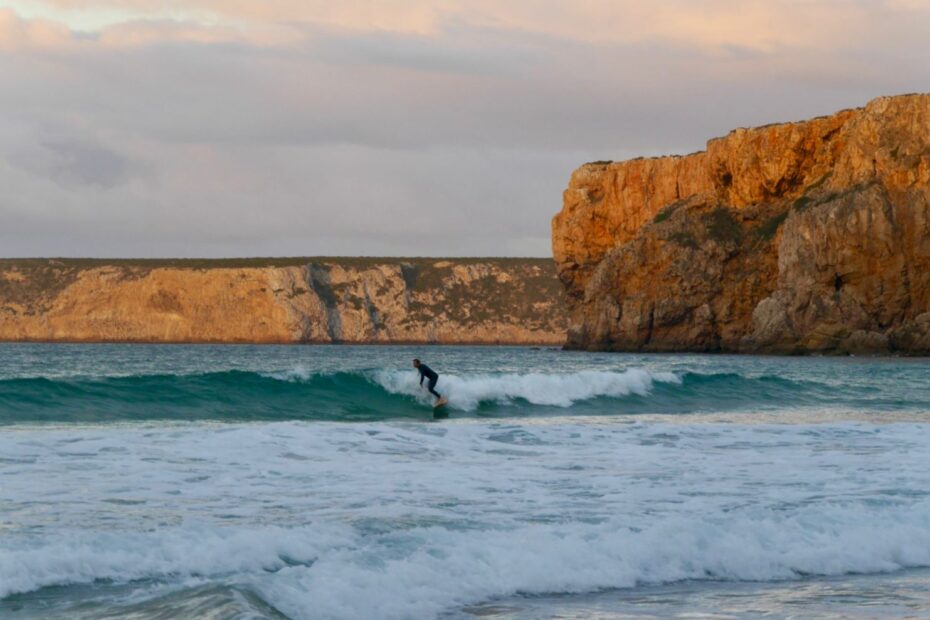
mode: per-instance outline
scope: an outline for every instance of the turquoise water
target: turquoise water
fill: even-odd
[[[280,421],[288,420],[369,421],[430,418],[426,395],[418,387],[408,361],[424,350],[407,347],[329,347],[109,345],[8,345],[0,347],[0,424],[40,422],[102,422],[156,420]],[[715,356],[645,356],[565,352],[554,349],[487,347],[442,347],[427,349],[431,362],[446,371],[439,389],[447,388],[454,416],[500,418],[529,416],[675,414],[711,413],[728,411],[791,412],[819,408],[878,419],[930,410],[930,385],[927,381],[928,363],[916,360],[860,360],[852,358],[772,358]]]
[[[805,358],[592,354],[528,348],[478,347],[35,345],[0,345],[0,618],[410,618],[687,617],[930,617],[930,361],[909,359]],[[408,364],[416,355],[442,374],[437,389],[449,398],[449,418],[434,422],[430,402]]]

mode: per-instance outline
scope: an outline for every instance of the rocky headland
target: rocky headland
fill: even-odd
[[[566,288],[569,313],[568,344],[569,348],[641,351],[716,351],[786,353],[875,353],[930,354],[930,94],[875,98],[864,107],[810,120],[737,130],[707,143],[707,150],[689,155],[584,164],[572,174],[562,208],[552,222],[553,251],[560,279]]]
[[[565,337],[563,292],[550,259],[299,258],[295,259],[166,260],[0,259],[0,341],[279,343],[384,343],[563,344]]]

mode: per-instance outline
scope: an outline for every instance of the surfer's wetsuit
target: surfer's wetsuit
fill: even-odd
[[[438,374],[426,365],[421,362],[418,367],[418,370],[420,374],[420,384],[422,387],[424,378],[428,379],[428,383],[427,385],[428,391],[439,399],[441,399],[441,395],[434,390],[436,384],[438,380]]]

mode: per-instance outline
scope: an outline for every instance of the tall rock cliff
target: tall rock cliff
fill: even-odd
[[[861,108],[807,121],[736,130],[708,143],[706,151],[689,155],[585,164],[575,171],[564,194],[564,207],[552,222],[553,248],[559,277],[567,289],[569,312],[568,346],[572,348],[667,351],[730,351],[786,353],[930,353],[930,94],[877,98]]]
[[[563,344],[565,328],[563,294],[551,259],[321,259],[173,260],[134,260],[20,259],[0,260],[0,340],[17,341],[275,342],[316,342],[387,343],[394,342]]]

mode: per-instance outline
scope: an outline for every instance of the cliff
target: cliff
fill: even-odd
[[[394,342],[563,344],[564,338],[563,295],[551,259],[417,259],[320,258],[314,259],[156,260],[0,259],[0,341],[248,342],[265,343],[318,342],[387,343]]]
[[[930,94],[878,98],[861,108],[807,121],[736,130],[708,143],[706,151],[689,155],[585,164],[575,171],[564,194],[564,207],[552,222],[553,249],[559,276],[566,288],[569,311],[568,346],[573,348],[660,351],[674,350],[791,353],[930,353]]]

